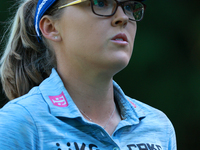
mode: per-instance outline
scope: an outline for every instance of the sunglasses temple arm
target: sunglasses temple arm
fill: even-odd
[[[77,0],[75,1],[74,1],[65,5],[58,7],[58,9],[59,9],[73,5],[86,1],[88,0]]]

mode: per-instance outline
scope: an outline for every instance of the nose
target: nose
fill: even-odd
[[[111,22],[112,26],[120,26],[125,27],[127,25],[129,18],[128,17],[124,12],[122,8],[123,7],[118,7],[114,16],[113,17],[112,24]]]

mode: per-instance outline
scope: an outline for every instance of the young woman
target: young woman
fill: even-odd
[[[8,42],[1,60],[1,78],[4,90],[7,96],[11,101],[0,110],[0,149],[21,150],[100,150],[176,150],[176,142],[174,129],[170,121],[162,112],[125,95],[117,83],[113,81],[113,76],[127,66],[131,57],[136,31],[136,21],[140,21],[143,18],[145,6],[141,1],[101,0],[79,0],[75,1],[57,0],[23,0],[20,5],[13,22],[12,28]]]

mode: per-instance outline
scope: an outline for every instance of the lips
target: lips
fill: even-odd
[[[123,41],[128,42],[128,38],[127,38],[126,34],[122,33],[120,33],[116,35],[110,40],[119,41]]]

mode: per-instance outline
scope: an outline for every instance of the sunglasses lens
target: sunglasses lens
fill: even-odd
[[[92,1],[93,3],[93,9],[96,14],[108,16],[112,14],[115,10],[117,6],[117,5],[116,1],[112,0],[94,0]]]
[[[95,14],[102,16],[110,16],[114,15],[114,13],[118,7],[117,1],[113,0],[92,0],[93,10]],[[120,2],[123,7],[124,13],[128,16],[130,20],[139,21],[143,18],[144,12],[144,5],[142,3],[135,1],[127,1],[123,2]]]
[[[129,18],[129,19],[137,21],[139,21],[143,18],[144,12],[144,7],[142,3],[133,1],[129,1],[124,4],[124,9],[125,13]]]

